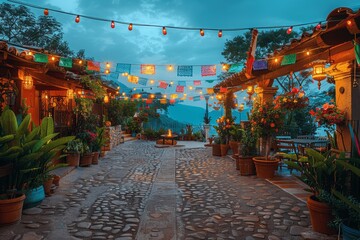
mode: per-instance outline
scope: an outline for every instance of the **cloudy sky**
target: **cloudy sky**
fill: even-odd
[[[230,28],[251,28],[261,26],[277,26],[282,25],[289,26],[303,23],[324,21],[329,13],[337,7],[347,7],[358,9],[360,4],[353,0],[247,0],[230,0],[226,1],[212,0],[101,0],[38,0],[34,1],[23,0],[23,2],[73,13],[112,20],[127,22],[183,27],[193,27],[197,29],[192,31],[169,29],[166,36],[162,35],[161,28],[157,28],[134,26],[133,31],[128,31],[127,26],[118,24],[114,29],[110,28],[110,22],[101,22],[83,18],[78,25],[74,21],[74,16],[55,13],[50,11],[50,15],[55,17],[63,25],[64,37],[74,51],[85,48],[87,57],[94,57],[96,61],[105,62],[111,62],[114,66],[119,63],[144,64],[142,63],[161,65],[169,64],[180,65],[199,65],[218,64],[224,60],[221,54],[226,41],[244,32],[239,31],[233,32],[223,32],[223,38],[217,38],[217,31],[205,31],[205,36],[201,37],[198,29],[205,28],[225,29]],[[176,72],[166,74],[159,70],[157,75],[150,77],[159,80],[176,81],[180,79],[176,76]],[[42,10],[30,9],[37,15],[42,14]],[[204,80],[195,72],[194,79]]]

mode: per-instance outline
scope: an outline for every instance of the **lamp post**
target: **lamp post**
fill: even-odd
[[[244,103],[241,103],[239,106],[238,110],[239,112],[239,123],[241,123],[241,113],[244,109]]]

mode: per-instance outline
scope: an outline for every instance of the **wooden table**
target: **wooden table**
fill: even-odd
[[[178,135],[174,134],[173,134],[169,136],[168,134],[165,134],[161,135],[161,136],[163,140],[163,144],[165,144],[165,140],[167,139],[171,139],[172,141],[172,145],[174,145],[174,139],[178,137]]]

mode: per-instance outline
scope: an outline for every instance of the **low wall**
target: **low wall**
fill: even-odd
[[[122,142],[122,138],[121,140],[122,134],[121,125],[116,125],[118,126],[114,126],[106,127],[105,132],[105,136],[107,139],[105,146],[102,147],[102,152],[107,153],[105,152],[109,151],[118,145]]]

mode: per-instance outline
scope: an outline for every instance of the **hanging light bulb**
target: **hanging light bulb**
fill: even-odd
[[[55,61],[55,57],[53,55],[51,58],[52,61]]]
[[[321,22],[319,22],[316,26],[316,30],[318,31],[321,30]]]
[[[108,74],[110,73],[110,70],[109,69],[105,69],[105,72],[103,73]]]
[[[111,28],[115,28],[115,22],[113,21],[111,21]]]
[[[308,57],[310,55],[310,51],[307,51],[306,54]]]
[[[278,58],[275,58],[274,61],[276,64],[278,62]]]
[[[166,27],[162,27],[162,31],[163,35],[167,35],[167,32]]]
[[[78,23],[80,22],[80,16],[78,14],[75,19],[75,22]]]
[[[133,24],[131,22],[128,26],[128,30],[131,31],[133,30]]]
[[[44,8],[44,15],[47,16],[48,16],[49,12],[50,11],[46,8],[45,10]]]
[[[347,20],[347,25],[350,26],[352,25],[352,21],[351,20]]]
[[[173,71],[173,66],[172,65],[168,65],[167,70],[169,71]]]
[[[291,34],[293,29],[293,26],[290,26],[287,30],[286,32],[287,34]]]
[[[84,62],[80,59],[78,62],[79,65],[80,63],[80,65]]]
[[[204,36],[204,30],[202,29],[200,29],[200,35],[203,36]]]
[[[107,62],[106,64],[106,68],[110,68],[111,64],[110,66],[110,63]]]
[[[222,36],[222,30],[219,30],[218,33],[218,37],[221,38]]]

